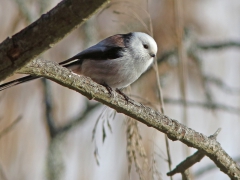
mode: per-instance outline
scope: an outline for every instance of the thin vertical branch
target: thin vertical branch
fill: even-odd
[[[53,108],[52,99],[52,95],[51,90],[50,83],[47,79],[43,78],[42,80],[44,87],[43,85],[44,91],[43,95],[44,93],[45,110],[46,120],[47,126],[49,130],[50,137],[52,140],[56,134],[56,129],[55,122],[53,116],[52,110]]]
[[[184,51],[183,42],[183,21],[182,4],[182,0],[174,0],[174,10],[175,14],[176,34],[176,39],[178,55],[179,67],[180,88],[181,94],[183,98],[184,102],[184,106],[183,121],[186,126],[187,123],[187,115],[186,96],[186,83],[187,77],[186,58],[186,52]]]
[[[164,106],[163,95],[161,86],[160,81],[158,67],[158,62],[156,58],[155,57],[154,64],[154,68],[157,82],[158,92],[158,96],[160,105],[160,109],[159,109],[162,114],[164,114]],[[171,158],[170,149],[168,138],[166,134],[165,135],[165,142],[167,155],[168,159],[167,159],[169,170],[171,171],[172,162]],[[150,14],[148,11],[149,17],[149,24],[152,37],[153,35],[153,30],[152,23],[150,15]],[[172,177],[169,178],[172,180]],[[149,4],[148,0],[147,1]]]
[[[156,59],[154,62],[154,66],[156,67],[154,67],[156,74],[157,84],[158,90],[158,94],[160,105],[160,112],[164,114],[164,108],[163,95],[160,83],[160,81],[158,69],[158,63]],[[167,154],[168,160],[167,160],[169,168],[170,172],[171,170],[172,162],[171,158],[170,149],[168,138],[166,134],[165,135],[165,142]],[[169,178],[172,180],[172,177]]]
[[[186,84],[187,76],[186,57],[186,51],[184,51],[183,40],[184,27],[182,7],[182,0],[174,0],[174,10],[175,14],[176,36],[177,46],[179,65],[179,70],[180,86],[181,94],[184,100],[184,113],[183,118],[184,124],[187,124],[187,117],[186,98]]]
[[[173,0],[174,8],[175,25],[177,26],[175,27],[176,33],[176,39],[178,55],[179,66],[179,78],[181,95],[183,99],[183,122],[186,126],[188,124],[187,113],[187,99],[186,101],[187,91],[186,84],[188,72],[187,74],[187,56],[186,51],[184,47],[183,41],[184,29],[183,9],[183,1],[181,0]],[[189,149],[188,147],[185,148],[186,155],[188,155],[190,154]]]

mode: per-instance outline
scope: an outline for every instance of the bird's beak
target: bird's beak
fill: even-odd
[[[156,55],[152,53],[149,55],[154,58]]]

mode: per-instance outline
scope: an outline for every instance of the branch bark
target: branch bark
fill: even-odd
[[[48,13],[44,14],[37,20],[30,25],[11,37],[9,37],[0,44],[0,81],[13,74],[16,70],[20,68],[43,52],[52,47],[56,43],[64,37],[71,31],[75,28],[83,23],[92,15],[110,0],[63,0],[55,7],[50,11]]]
[[[202,161],[200,160],[206,155],[203,152],[199,151],[197,151],[197,152],[187,158],[178,165],[177,164],[176,168],[166,174],[169,176],[172,176],[177,173],[179,173],[184,174],[182,173],[187,172],[188,169],[192,166],[198,162]],[[209,137],[211,139],[216,139],[217,137],[217,136],[221,130],[221,128],[219,128],[214,134]]]
[[[119,94],[113,91],[113,97],[110,96],[106,88],[92,81],[90,78],[78,75],[73,73],[69,70],[60,66],[56,63],[38,59],[31,62],[19,71],[19,73],[29,74],[33,75],[42,76],[52,80],[60,84],[78,92],[82,94],[90,99],[94,99],[116,110],[117,112],[126,114],[126,115],[135,119],[166,134],[172,141],[178,140],[191,147],[196,148],[201,151],[214,161],[217,166],[232,179],[240,179],[240,168],[227,153],[223,150],[221,146],[216,140],[209,138],[202,134],[197,132],[162,114],[148,107],[143,106],[143,105],[132,100],[130,102],[126,102],[124,98]]]

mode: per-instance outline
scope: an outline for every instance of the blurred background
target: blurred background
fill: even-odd
[[[145,32],[153,36],[157,43],[159,48],[156,64],[143,75],[139,80],[126,90],[126,94],[147,106],[160,110],[160,99],[158,82],[160,78],[164,103],[164,113],[191,128],[208,136],[213,134],[218,128],[223,128],[217,138],[226,152],[236,161],[240,161],[240,130],[240,75],[240,0],[142,0],[120,1],[112,0],[110,4],[94,16],[41,56],[48,60],[60,62],[72,56],[103,39],[111,35],[138,31]],[[164,134],[146,126],[92,100],[90,101],[83,96],[75,92],[48,80],[36,80],[0,92],[0,180],[40,180],[44,179],[49,180],[85,180],[161,179],[170,179],[166,174],[169,170],[169,165]],[[16,33],[37,19],[56,5],[60,0],[0,0],[0,42]],[[228,179],[226,175],[220,171],[207,156],[202,161],[196,164],[189,170],[193,179]],[[169,141],[169,150],[173,168],[196,150],[188,147],[180,142]],[[23,75],[14,75],[8,78],[5,82],[21,77]],[[172,179],[181,179],[181,175],[175,175]]]

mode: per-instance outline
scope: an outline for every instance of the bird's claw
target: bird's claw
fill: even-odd
[[[116,92],[117,92],[122,95],[127,102],[129,102],[133,99],[130,98],[120,90],[121,89],[116,88]]]
[[[107,90],[110,96],[113,97],[113,89],[105,83],[103,84],[102,84]]]
[[[123,96],[124,98],[127,102],[131,102],[132,99],[130,98],[120,90],[121,89],[116,88],[116,92]],[[102,84],[107,90],[109,93],[112,98],[114,94],[113,93],[113,89],[105,83],[103,84]]]

